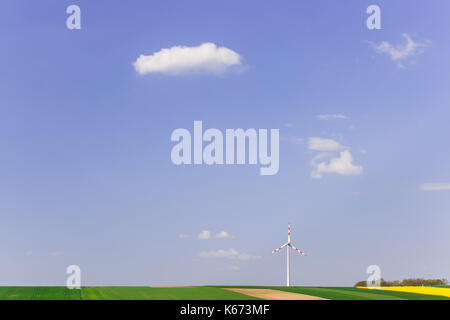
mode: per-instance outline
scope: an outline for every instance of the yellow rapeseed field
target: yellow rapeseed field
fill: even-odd
[[[416,286],[392,286],[390,287],[378,287],[374,288],[360,287],[358,288],[369,289],[375,289],[389,291],[394,291],[405,292],[421,294],[434,295],[449,297],[450,297],[450,288],[438,287]]]

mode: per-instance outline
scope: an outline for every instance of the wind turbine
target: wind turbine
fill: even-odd
[[[287,287],[291,286],[290,285],[290,248],[294,249],[296,251],[301,254],[301,255],[306,256],[306,254],[292,245],[290,239],[291,231],[290,222],[288,225],[288,242],[276,249],[272,251],[272,254],[277,252],[284,248],[285,247],[287,247]]]

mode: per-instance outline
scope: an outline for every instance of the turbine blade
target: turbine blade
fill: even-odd
[[[271,252],[271,254],[272,254],[280,250],[288,245],[288,243],[285,244],[276,249]]]
[[[290,243],[291,228],[290,223],[288,223],[288,243]]]
[[[292,245],[290,245],[293,249],[304,256],[307,256],[305,255],[307,254],[302,251],[298,249]]]

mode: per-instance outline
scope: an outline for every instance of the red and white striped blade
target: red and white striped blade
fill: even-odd
[[[288,223],[288,243],[290,243],[291,228],[290,223]]]
[[[304,256],[306,256],[306,253],[303,252],[292,245],[290,246],[296,251]]]
[[[271,252],[271,254],[272,254],[280,250],[289,244],[287,243],[283,245],[276,249]]]

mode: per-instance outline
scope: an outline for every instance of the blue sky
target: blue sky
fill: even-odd
[[[450,277],[450,232],[450,153],[447,146],[450,91],[449,3],[444,1],[345,1],[280,1],[189,1],[19,1],[5,0],[0,15],[0,34],[2,39],[0,85],[0,285],[65,285],[67,265],[80,265],[83,285],[285,284],[285,251],[271,257],[270,252],[286,241],[287,223],[292,222],[294,245],[306,251],[309,256],[292,255],[292,283],[298,285],[349,285],[368,276],[365,271],[370,264],[379,265],[385,279]],[[192,130],[193,120],[202,120],[204,128],[280,128],[280,171],[274,176],[259,176],[259,166],[175,166],[170,159],[172,130],[180,127]],[[172,75],[163,73],[138,74],[133,64],[141,54],[148,56],[172,46],[196,47],[208,42],[232,50],[241,57],[240,70],[228,70],[220,74],[203,72]],[[335,172],[313,178],[311,160],[323,152],[310,144],[313,137],[339,142],[339,148],[328,151],[321,161],[327,164],[345,150],[352,155],[353,165],[363,167],[362,173],[348,176]],[[66,7],[72,4],[81,6],[82,30],[66,29]],[[381,7],[382,30],[368,30],[366,8],[373,3]],[[197,239],[205,229],[211,233],[210,239]],[[414,44],[411,52],[404,48],[409,38]],[[343,115],[322,120],[317,115]],[[224,230],[230,237],[214,238]]]

